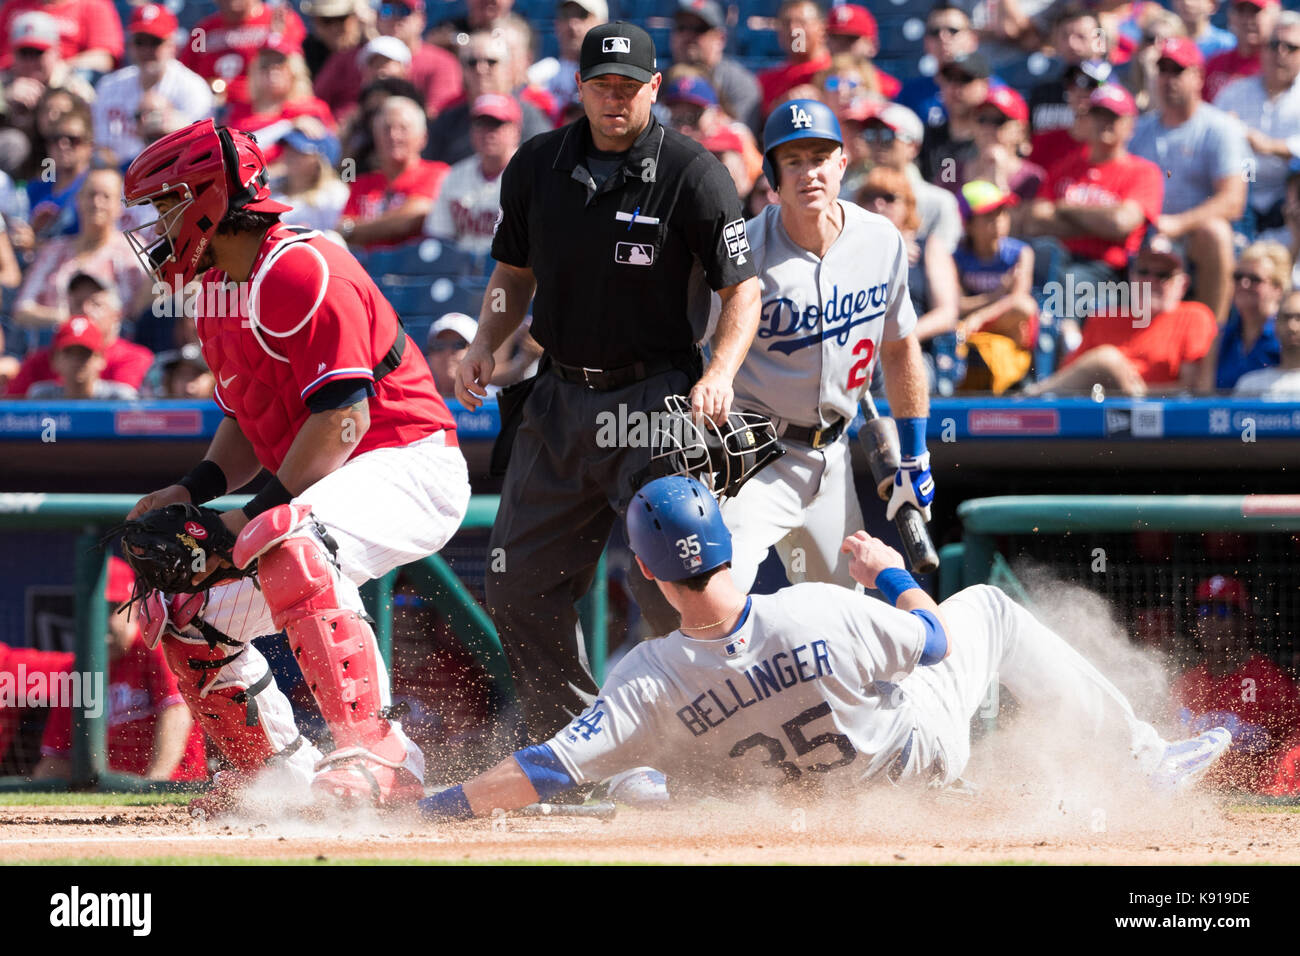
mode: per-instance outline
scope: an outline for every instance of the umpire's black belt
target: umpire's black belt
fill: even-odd
[[[663,357],[644,361],[613,369],[596,369],[568,365],[552,360],[552,368],[556,375],[566,382],[581,385],[590,390],[604,392],[626,387],[655,375],[675,368],[680,369],[688,368],[688,358]]]
[[[841,418],[832,424],[824,427],[810,426],[786,425],[783,429],[778,431],[778,438],[793,441],[808,445],[814,449],[820,449],[834,442],[842,433],[846,423],[845,419]]]

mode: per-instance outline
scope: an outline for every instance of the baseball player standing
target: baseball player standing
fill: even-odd
[[[578,83],[585,114],[574,123],[524,142],[504,171],[501,189],[502,217],[491,248],[497,264],[486,291],[477,335],[460,366],[457,396],[470,409],[480,406],[494,370],[493,352],[515,331],[533,301],[532,336],[545,348],[545,363],[522,407],[490,545],[485,593],[518,689],[532,740],[545,741],[591,702],[597,689],[589,671],[575,603],[589,588],[613,523],[639,486],[651,455],[649,429],[609,439],[600,422],[663,411],[665,396],[690,393],[693,413],[724,421],[732,403],[732,381],[758,324],[758,290],[738,196],[727,170],[698,143],[661,125],[650,112],[662,79],[650,36],[636,25],[618,22],[592,27],[582,42]],[[638,603],[659,634],[676,626],[675,613],[653,589]],[[711,289],[722,302],[707,370],[697,345],[706,335]]]
[[[468,505],[469,485],[452,418],[435,389],[427,365],[370,278],[353,256],[318,232],[278,224],[287,207],[270,199],[263,156],[252,137],[205,120],[165,137],[143,151],[126,173],[127,204],[152,204],[160,219],[127,233],[147,270],[169,286],[203,275],[196,322],[204,356],[217,382],[215,399],[226,414],[203,460],[178,483],[142,498],[127,518],[145,520],[170,504],[199,504],[246,485],[265,468],[273,476],[245,508],[220,514],[196,508],[183,530],[192,538],[215,541],[234,535],[232,563],[244,568],[258,560],[257,581],[246,577],[199,593],[153,594],[144,602],[145,632],[152,646],[160,639],[189,707],[233,767],[202,809],[227,807],[247,780],[269,763],[285,765],[295,781],[332,795],[390,805],[422,796],[423,756],[389,714],[388,677],[356,585],[440,549],[457,529]],[[251,639],[284,629],[337,748],[323,759],[297,732],[291,710]],[[150,554],[131,546],[128,527],[123,553],[147,585]],[[195,586],[227,575],[220,560],[197,569]]]
[[[837,198],[847,162],[838,120],[828,106],[813,100],[793,100],[776,106],[764,129],[765,171],[782,199],[748,222],[746,230],[762,289],[762,315],[757,335],[735,380],[736,405],[771,417],[788,452],[722,505],[735,541],[732,573],[738,587],[748,590],[770,546],[776,545],[791,581],[812,580],[855,586],[841,542],[863,523],[852,472],[847,428],[879,362],[900,438],[901,460],[886,510],[891,521],[901,504],[912,502],[928,516],[934,489],[924,437],[928,410],[927,382],[920,347],[912,332],[917,320],[907,290],[908,254],[901,233],[884,218]]]
[[[745,596],[727,566],[732,556],[731,538],[711,494],[692,478],[673,476],[652,481],[636,495],[627,512],[628,537],[639,566],[680,613],[683,626],[663,639],[640,643],[613,669],[592,706],[546,743],[524,748],[481,776],[420,801],[422,811],[430,818],[460,818],[517,808],[642,764],[664,769],[671,788],[715,794],[809,782],[839,772],[854,780],[947,785],[960,777],[970,757],[969,725],[991,681],[999,678],[1027,710],[1060,720],[1097,744],[1124,745],[1157,788],[1182,788],[1200,777],[1228,748],[1232,737],[1221,727],[1171,745],[1135,716],[1126,698],[1079,653],[994,586],[974,585],[938,605],[907,574],[900,554],[860,530],[841,543],[856,581],[885,593],[888,604],[833,585],[805,582],[769,595]]]

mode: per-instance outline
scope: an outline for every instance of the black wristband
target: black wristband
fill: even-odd
[[[293,494],[287,490],[277,477],[273,475],[262,489],[242,509],[246,517],[251,520],[263,512],[280,505],[289,503],[293,499]]]
[[[186,475],[176,483],[187,489],[194,505],[201,505],[225,494],[228,489],[227,478],[219,465],[206,458],[199,463]]]

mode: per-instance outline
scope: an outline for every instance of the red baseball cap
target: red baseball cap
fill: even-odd
[[[1193,67],[1203,68],[1205,64],[1205,59],[1200,49],[1194,41],[1185,37],[1168,37],[1158,47],[1158,60],[1168,59],[1185,68]]]
[[[84,315],[78,315],[69,319],[59,328],[54,337],[51,348],[52,355],[65,348],[79,346],[87,348],[93,353],[101,353],[103,348],[102,334],[96,324],[89,318]]]
[[[828,32],[833,35],[864,37],[877,41],[879,34],[877,21],[871,11],[862,6],[851,4],[843,4],[832,9],[828,16]]]
[[[134,589],[135,577],[129,565],[122,559],[112,555],[108,561],[108,570],[104,598],[109,604],[121,604],[130,600]]]
[[[1196,591],[1196,602],[1201,603],[1215,602],[1232,605],[1244,611],[1249,609],[1249,599],[1244,585],[1238,578],[1222,575],[1215,575],[1200,582]]]
[[[1004,85],[990,88],[986,97],[981,105],[992,105],[1008,119],[1027,123],[1029,119],[1029,113],[1026,102],[1018,92],[1010,87]]]
[[[1134,100],[1130,93],[1122,86],[1112,83],[1104,83],[1094,90],[1089,99],[1092,107],[1104,109],[1123,117],[1135,116],[1138,111]]]
[[[522,123],[522,112],[520,104],[512,97],[505,94],[483,94],[476,98],[470,110],[470,118],[487,117],[503,122]]]
[[[178,21],[174,14],[161,4],[149,3],[135,9],[128,26],[128,34],[142,33],[165,40],[174,35],[178,29]]]
[[[701,145],[707,150],[712,153],[734,152],[744,154],[744,145],[739,135],[729,127],[722,127],[709,136],[700,140]]]
[[[9,41],[12,49],[30,48],[45,51],[59,46],[61,42],[59,23],[55,18],[41,11],[30,11],[20,14],[14,18],[10,27]]]

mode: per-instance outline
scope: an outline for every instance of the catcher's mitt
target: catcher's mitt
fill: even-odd
[[[219,583],[251,574],[254,568],[240,569],[233,566],[232,551],[236,537],[222,522],[221,513],[213,509],[186,504],[173,504],[147,512],[113,529],[108,538],[121,534],[123,557],[135,573],[137,594],[157,590],[170,594],[202,592]],[[192,583],[193,576],[212,566],[219,557],[231,566],[221,566],[198,586]]]
[[[786,449],[778,439],[772,421],[761,414],[749,412],[731,412],[722,428],[706,417],[697,426],[692,417],[689,398],[670,394],[664,400],[669,412],[662,417],[653,437],[649,479],[674,474],[691,476],[703,483],[718,499],[735,496],[746,482],[765,467],[786,453]]]

